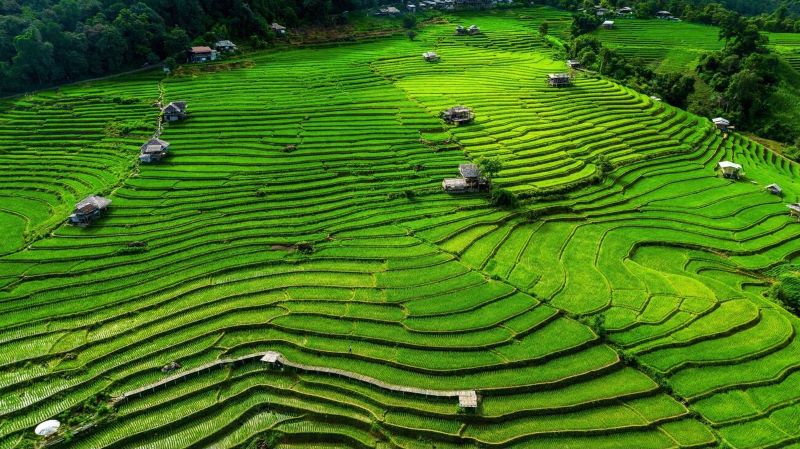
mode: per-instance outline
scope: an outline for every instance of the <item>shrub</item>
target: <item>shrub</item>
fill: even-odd
[[[504,208],[516,208],[518,205],[518,199],[514,193],[505,189],[493,189],[491,196],[491,201],[492,205]]]

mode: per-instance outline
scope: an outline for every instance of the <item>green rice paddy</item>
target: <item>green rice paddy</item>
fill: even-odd
[[[154,73],[70,87],[3,102],[0,116],[1,223],[11,228],[0,263],[0,449],[33,447],[35,424],[54,417],[76,433],[51,448],[242,448],[278,434],[278,448],[705,448],[800,448],[800,347],[798,319],[764,297],[770,281],[759,273],[787,261],[797,263],[799,224],[787,216],[785,203],[800,196],[799,167],[737,134],[725,141],[709,122],[603,79],[579,77],[572,88],[549,89],[545,74],[565,70],[538,38],[538,22],[562,17],[557,11],[538,8],[459,18],[457,24],[481,26],[481,36],[453,36],[454,23],[425,26],[414,41],[401,37],[337,46],[249,54],[246,64],[164,78]],[[176,360],[184,371],[216,360],[272,350],[297,363],[347,370],[393,384],[440,390],[476,390],[481,398],[477,411],[460,411],[455,401],[395,393],[345,378],[269,367],[259,360],[221,365],[116,404],[110,416],[88,412],[88,406],[166,378],[160,367]],[[458,164],[484,156],[498,157],[504,164],[497,185],[534,198],[513,211],[493,208],[481,194],[453,196],[441,192],[441,178],[456,176]],[[188,100],[191,119],[164,128],[173,153],[161,164],[136,166],[138,146],[155,128],[160,89],[166,100]],[[76,199],[100,192],[114,200],[108,215],[88,229],[61,225]],[[475,108],[475,124],[452,128],[440,123],[438,112],[457,103]],[[728,159],[744,165],[745,179],[735,183],[717,176],[715,164]],[[604,155],[618,166],[603,182],[593,184],[595,156]],[[768,195],[763,186],[777,181],[787,198]],[[440,63],[424,63],[421,53],[437,50]],[[128,251],[132,242],[147,242],[146,251]],[[311,244],[313,251],[291,251],[299,243]]]

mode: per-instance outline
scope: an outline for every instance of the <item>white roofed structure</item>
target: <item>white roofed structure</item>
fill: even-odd
[[[61,424],[58,420],[51,419],[43,422],[36,426],[34,433],[40,436],[47,436],[55,434],[58,430]]]
[[[725,178],[729,178],[738,179],[741,173],[742,167],[741,165],[730,161],[722,161],[717,164],[717,167],[722,173]]]

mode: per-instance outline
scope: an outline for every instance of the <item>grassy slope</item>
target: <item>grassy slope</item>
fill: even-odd
[[[593,33],[607,45],[618,50],[626,56],[640,59],[656,71],[669,72],[694,72],[700,57],[705,52],[714,51],[722,48],[723,43],[718,40],[718,29],[714,27],[683,22],[652,20],[622,19],[616,21],[616,28],[612,30],[599,30]],[[775,92],[768,101],[772,108],[774,119],[783,122],[793,130],[800,130],[800,114],[797,108],[800,102],[800,35],[789,33],[769,33],[770,48],[782,57],[783,61],[776,71],[781,80]],[[693,96],[689,103],[705,103],[713,92],[698,79],[697,91]]]
[[[738,136],[724,142],[706,121],[604,80],[580,78],[573,89],[547,89],[543,76],[564,66],[551,58],[535,33],[540,20],[563,21],[563,14],[545,8],[460,18],[459,23],[481,25],[482,36],[454,37],[452,23],[424,28],[416,42],[397,37],[367,44],[256,54],[244,68],[173,77],[164,82],[167,99],[188,99],[192,119],[165,129],[174,153],[165,164],[144,167],[114,192],[112,214],[90,229],[60,228],[28,249],[0,259],[0,377],[0,448],[22,448],[36,422],[62,413],[99,393],[118,394],[164,377],[158,368],[175,359],[188,368],[222,357],[278,348],[294,361],[350,370],[400,384],[431,388],[476,388],[484,396],[477,418],[458,413],[453,402],[393,394],[338,378],[271,371],[256,362],[208,371],[119,405],[116,421],[76,436],[69,448],[187,447],[241,448],[250,437],[274,428],[288,435],[280,447],[521,447],[671,448],[712,446],[723,439],[733,447],[790,447],[800,441],[795,420],[800,349],[795,334],[800,321],[761,297],[767,286],[756,270],[796,258],[798,227],[786,217],[783,201],[764,193],[761,186],[778,181],[790,197],[800,194],[797,167]],[[526,205],[519,211],[494,210],[482,196],[445,196],[438,185],[468,156],[497,155],[507,167],[496,182],[519,193],[564,186],[591,177],[595,154],[604,154],[620,166],[604,183]],[[97,86],[70,87],[59,94],[77,101],[91,94],[108,100],[128,91],[151,92],[157,81],[143,76]],[[476,107],[475,125],[443,129],[436,113],[457,102]],[[733,159],[745,165],[747,181],[732,183],[714,175],[717,160]],[[313,254],[286,253],[282,246],[313,241]],[[439,64],[423,63],[420,53],[433,48],[443,57]],[[132,241],[147,241],[146,253],[120,253]],[[603,315],[602,337],[583,324]],[[622,351],[644,368],[620,361]],[[138,104],[121,107],[127,113],[141,112]]]

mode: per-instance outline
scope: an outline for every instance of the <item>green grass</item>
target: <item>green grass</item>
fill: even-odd
[[[0,448],[31,448],[35,424],[56,415],[71,429],[79,406],[100,394],[120,394],[164,378],[160,368],[173,360],[188,369],[219,359],[276,349],[295,362],[350,371],[398,385],[439,390],[475,389],[482,398],[475,415],[459,412],[455,400],[395,393],[346,378],[268,368],[257,361],[216,367],[118,404],[113,419],[56,447],[95,448],[240,448],[274,430],[285,434],[278,447],[523,448],[582,447],[605,448],[752,447],[798,443],[798,319],[761,296],[768,288],[759,272],[796,255],[799,226],[787,217],[784,202],[763,192],[763,185],[778,181],[790,199],[799,194],[798,168],[739,135],[724,142],[707,121],[605,80],[580,76],[572,89],[551,90],[544,84],[544,74],[565,69],[537,34],[538,24],[547,19],[554,33],[564,33],[570,19],[549,7],[450,15],[451,23],[425,26],[414,42],[400,36],[348,45],[290,49],[252,54],[246,67],[163,79],[165,99],[187,99],[192,116],[184,123],[167,125],[163,136],[174,148],[165,163],[132,168],[139,137],[102,137],[109,116],[154,120],[154,109],[143,101],[115,103],[116,98],[157,96],[159,78],[146,74],[10,100],[0,115],[0,140],[25,142],[0,154],[1,189],[29,185],[0,210],[0,224],[13,232],[0,247],[0,365]],[[562,193],[525,201],[517,211],[492,208],[483,194],[449,195],[440,191],[441,178],[455,176],[458,164],[483,156],[498,157],[505,164],[495,183],[523,195],[563,189]],[[88,229],[62,226],[74,196],[88,192],[107,192],[114,201],[108,216]],[[451,128],[440,123],[437,112],[458,103],[475,108],[476,124]],[[674,45],[708,45],[695,25],[669,24]],[[734,184],[715,175],[714,165],[725,158],[743,163],[748,179]],[[592,184],[594,156],[603,154],[618,166],[603,182]],[[478,24],[484,33],[473,37],[453,36],[455,24]],[[425,64],[420,53],[434,48],[443,58],[439,64]],[[25,232],[54,231],[24,248]],[[628,26],[662,23],[620,20],[620,46]],[[136,241],[147,241],[146,252],[120,251]],[[308,253],[287,250],[303,241],[314,246]],[[426,143],[448,140],[437,152]],[[70,143],[45,146],[47,139]]]

